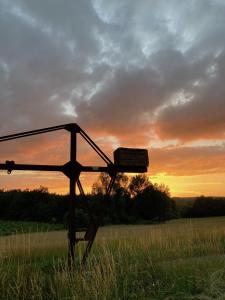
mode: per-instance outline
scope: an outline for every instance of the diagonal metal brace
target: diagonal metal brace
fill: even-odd
[[[92,247],[94,241],[98,230],[101,224],[104,215],[104,211],[103,209],[99,215],[95,217],[91,214],[91,221],[87,230],[84,237],[84,240],[88,241],[86,248],[83,255],[82,262],[83,267],[86,263],[87,259]],[[115,173],[111,178],[105,195],[103,200],[105,203],[105,200],[109,197],[113,187],[116,177],[117,174]]]

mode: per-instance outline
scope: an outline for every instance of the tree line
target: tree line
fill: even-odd
[[[175,201],[171,198],[168,186],[153,184],[146,175],[138,175],[129,177],[122,173],[118,174],[110,197],[106,199],[104,196],[110,179],[107,174],[101,173],[92,188],[92,192],[83,199],[79,194],[76,199],[76,216],[75,221],[78,228],[84,228],[88,226],[90,220],[90,216],[84,208],[86,201],[95,215],[99,214],[103,215],[102,225],[107,224],[119,224],[150,223],[163,222],[170,219],[182,217],[187,218],[200,217],[221,216],[225,215],[225,198],[217,198],[200,196],[190,202]],[[67,225],[69,202],[68,195],[58,195],[53,193],[49,193],[47,188],[41,186],[40,188],[33,190],[14,190],[8,191],[0,190],[0,219],[5,220],[12,220],[31,221],[53,223],[62,223]]]
[[[117,177],[110,197],[106,199],[104,195],[110,179],[107,174],[101,173],[92,188],[92,192],[83,199],[79,194],[76,199],[76,216],[75,221],[77,226],[82,228],[87,226],[89,222],[89,216],[84,207],[86,200],[89,206],[95,215],[101,212],[103,216],[102,224],[136,223],[145,221],[150,222],[164,222],[165,220],[177,217],[176,203],[171,199],[168,188],[162,185],[152,184],[147,175],[138,175],[130,177],[120,173]],[[66,225],[68,217],[68,195],[60,195],[49,193],[47,188],[41,186],[39,189],[31,190],[14,190],[8,191],[0,190],[0,219],[5,220],[20,220],[55,223],[63,223]]]
[[[177,207],[179,212],[180,217],[187,218],[199,218],[208,217],[225,216],[225,197],[212,197],[200,196],[195,199],[184,204],[180,203],[177,203]],[[182,201],[181,199],[180,202]]]

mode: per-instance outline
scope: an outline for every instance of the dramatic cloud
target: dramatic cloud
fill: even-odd
[[[166,173],[175,176],[185,176],[207,174],[221,173],[225,173],[225,144],[220,146],[196,147],[163,148],[154,148],[150,150],[150,163],[151,170],[150,174],[155,175],[159,173]]]
[[[29,0],[0,0],[0,135],[22,130],[27,130],[71,122],[78,122],[109,153],[119,145],[130,146],[149,147],[153,144],[157,149],[153,149],[155,160],[159,161],[169,157],[172,165],[161,164],[161,171],[179,175],[181,169],[188,169],[188,163],[197,156],[196,167],[188,170],[198,173],[213,172],[213,164],[209,169],[206,162],[209,158],[217,166],[219,160],[224,161],[223,151],[214,145],[215,140],[225,141],[225,89],[224,85],[225,71],[225,3],[221,0],[168,1],[160,0],[149,1],[119,0],[113,1],[93,0],[43,1]],[[32,141],[8,143],[0,148],[0,161],[4,160],[15,153],[18,160],[23,160],[23,155],[31,161],[50,162],[63,161],[67,154],[66,137],[57,133],[53,136],[40,137]],[[159,146],[171,143],[176,146],[169,151]],[[198,148],[192,149],[190,143],[201,141]],[[83,145],[80,152],[83,159],[86,149]],[[154,172],[160,168],[153,162],[152,167]],[[93,154],[87,154],[87,161],[93,160]],[[205,147],[204,141],[210,141],[211,145]],[[183,158],[182,162],[178,161],[179,154]],[[219,172],[225,167],[221,163]],[[54,147],[55,139],[59,143]]]
[[[156,130],[159,136],[165,139],[170,139],[177,138],[183,141],[202,139],[209,139],[216,138],[225,139],[225,97],[224,99],[225,91],[224,81],[225,75],[225,55],[224,53],[215,58],[214,63],[210,69],[208,69],[209,74],[207,80],[198,83],[193,92],[191,100],[181,105],[170,106],[163,109],[157,120],[156,125],[155,123]]]

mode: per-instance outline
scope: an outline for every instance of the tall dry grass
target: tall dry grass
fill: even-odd
[[[97,240],[85,269],[80,268],[80,258],[82,251],[82,244],[77,250],[78,257],[75,269],[71,272],[67,269],[66,250],[66,232],[60,232],[26,234],[0,238],[0,299],[125,299],[225,299],[225,218],[190,220],[179,220],[160,225],[149,225],[109,226],[101,229],[98,235]]]

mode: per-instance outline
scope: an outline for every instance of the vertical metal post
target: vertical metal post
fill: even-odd
[[[75,173],[71,172],[70,172],[69,176],[70,184],[69,205],[69,212],[68,241],[69,245],[68,254],[68,262],[70,269],[74,263],[75,255],[74,251],[75,247],[76,239],[75,216],[75,211],[76,191],[76,183],[77,177]],[[71,130],[70,153],[70,162],[71,164],[76,162],[77,146],[77,139],[76,132],[75,130]]]

